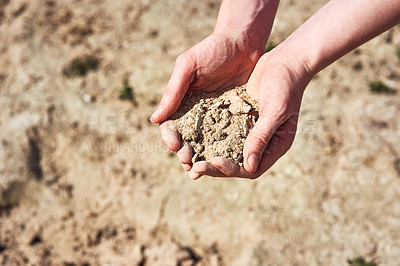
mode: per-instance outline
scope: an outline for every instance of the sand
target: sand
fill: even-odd
[[[173,123],[173,127],[181,134],[184,144],[189,145],[193,148],[193,155],[192,162],[200,161],[204,160],[208,161],[214,157],[221,156],[230,159],[242,167],[243,160],[243,149],[246,138],[256,122],[258,118],[258,103],[249,96],[245,90],[245,86],[235,88],[221,89],[214,92],[189,92],[184,98],[178,110],[172,117]]]
[[[198,266],[287,265],[348,265],[347,260],[360,256],[379,265],[398,265],[400,254],[400,144],[400,94],[379,94],[370,92],[369,82],[381,81],[400,93],[400,61],[395,52],[400,46],[400,26],[383,34],[319,73],[311,82],[304,95],[299,117],[298,132],[291,149],[265,174],[255,181],[204,177],[196,181],[190,180],[175,154],[168,151],[162,141],[159,128],[148,122],[171,75],[176,57],[213,32],[219,4],[217,0],[195,1],[173,0],[56,0],[8,0],[0,3],[0,265],[194,265]],[[277,45],[327,1],[323,0],[281,1],[270,40]],[[76,58],[96,58],[99,65],[82,76],[65,77],[64,72]],[[129,84],[135,101],[121,99],[120,91]]]

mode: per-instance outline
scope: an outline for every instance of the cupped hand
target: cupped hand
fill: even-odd
[[[185,94],[189,90],[213,91],[219,88],[241,85],[247,81],[255,65],[263,52],[244,37],[225,34],[223,33],[214,33],[187,51],[178,56],[176,60],[174,70],[166,87],[160,103],[150,120],[154,123],[161,123],[167,120],[178,108]]]
[[[191,158],[192,152],[189,147],[182,147],[179,133],[171,129],[169,117],[178,109],[182,99],[188,90],[192,90],[213,91],[219,88],[229,87],[241,85],[247,81],[255,65],[263,52],[260,45],[252,44],[249,40],[242,36],[235,36],[234,34],[214,33],[190,49],[179,56],[176,61],[173,73],[166,87],[159,106],[152,116],[150,121],[160,124],[160,128],[163,140],[169,149],[172,151],[178,152],[178,156],[184,165],[185,170],[191,170]]]
[[[204,175],[224,177],[236,177],[249,178],[253,179],[258,177],[269,169],[274,163],[288,151],[292,144],[296,133],[299,111],[303,93],[312,76],[308,70],[307,65],[292,58],[285,58],[277,47],[277,51],[273,51],[261,57],[256,66],[246,86],[247,92],[254,98],[258,98],[260,107],[260,115],[258,120],[254,127],[250,132],[246,140],[243,153],[244,157],[243,163],[244,167],[240,167],[230,160],[222,157],[213,158],[210,162],[196,162],[190,170],[189,174],[191,178],[196,179]]]

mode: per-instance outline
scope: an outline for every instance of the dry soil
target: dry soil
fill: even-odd
[[[184,98],[177,112],[172,116],[173,126],[180,134],[184,143],[191,146],[193,150],[193,155],[192,162],[207,160],[220,156],[230,159],[242,167],[243,160],[243,149],[246,138],[258,119],[258,105],[257,100],[253,100],[246,92],[245,86],[240,87],[220,89],[215,92],[189,92]]]
[[[347,260],[360,256],[379,265],[399,265],[400,249],[400,60],[396,53],[400,46],[400,26],[396,27],[352,52],[317,75],[306,90],[301,108],[297,135],[290,151],[265,174],[256,180],[202,178],[197,181],[190,180],[175,155],[164,148],[158,127],[150,124],[147,119],[153,112],[172,71],[176,57],[211,33],[217,16],[219,1],[150,0],[2,0],[0,7],[0,264],[7,265],[251,265],[347,265]],[[270,40],[277,45],[327,1],[321,0],[281,1]],[[392,94],[370,92],[369,82],[382,81],[398,93]]]

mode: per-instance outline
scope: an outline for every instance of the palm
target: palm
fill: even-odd
[[[174,113],[178,108],[183,97],[188,90],[195,90],[212,91],[222,87],[228,87],[242,84],[246,82],[262,52],[254,48],[250,44],[245,44],[241,41],[235,40],[223,34],[213,34],[182,54],[177,58],[174,70],[165,90],[159,107],[153,115],[151,120],[155,123],[162,123]]]
[[[220,34],[215,34],[210,36],[186,52],[184,55],[188,57],[189,62],[187,63],[194,65],[196,69],[194,75],[193,79],[189,85],[188,89],[212,91],[222,87],[227,87],[244,84],[247,81],[261,53],[255,49],[252,51],[246,50],[227,36]]]
[[[248,92],[253,98],[258,98],[260,105],[260,118],[246,140],[244,151],[244,167],[240,167],[229,160],[221,157],[212,159],[210,163],[206,162],[199,162],[194,164],[190,172],[191,177],[195,179],[204,174],[215,176],[228,177],[233,177],[256,178],[266,171],[289,149],[293,142],[295,135],[302,94],[309,81],[309,76],[303,74],[300,76],[290,68],[290,64],[283,62],[280,58],[277,62],[273,56],[264,55],[258,62],[248,82],[247,87]],[[262,153],[258,167],[251,172],[247,160],[250,154],[260,152],[260,148]]]

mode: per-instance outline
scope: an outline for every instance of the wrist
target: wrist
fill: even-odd
[[[265,47],[261,43],[254,40],[248,37],[248,35],[242,32],[236,31],[223,30],[221,31],[214,31],[211,36],[215,36],[219,39],[224,39],[233,45],[236,55],[242,57],[243,60],[247,58],[254,62],[254,65],[263,54],[265,49]]]
[[[243,49],[249,49],[253,51],[257,51],[261,56],[264,52],[266,44],[268,40],[279,3],[279,0],[254,0],[250,1],[234,0],[223,0],[220,9],[214,32],[216,34],[225,34],[233,37],[238,44],[242,46]]]
[[[291,78],[293,81],[293,83],[298,85],[297,88],[303,91],[307,88],[306,87],[313,77],[317,72],[316,68],[310,65],[307,57],[300,50],[296,49],[292,49],[284,44],[286,43],[282,43],[274,49],[268,53],[266,55],[271,62],[270,64],[275,65],[275,64],[284,68],[287,72],[291,73]]]

